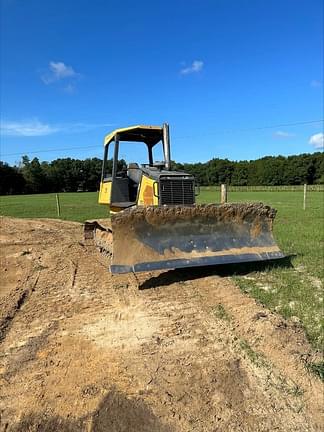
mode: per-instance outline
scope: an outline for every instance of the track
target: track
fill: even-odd
[[[1,406],[0,431],[7,431],[196,431],[321,431],[322,385],[305,370],[303,358],[315,356],[307,342],[301,329],[265,309],[240,291],[229,278],[222,278],[208,270],[181,270],[150,274],[111,276],[107,271],[107,257],[103,258],[92,244],[83,241],[82,226],[76,223],[47,220],[25,220],[2,218],[1,223],[1,331]]]

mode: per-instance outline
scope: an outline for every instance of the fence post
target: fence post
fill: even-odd
[[[60,205],[59,196],[60,195],[56,194],[56,200],[57,212],[57,216],[60,217]]]
[[[223,204],[227,202],[227,185],[225,184],[221,184],[221,204]]]
[[[306,198],[307,188],[307,184],[304,184],[304,189],[303,204],[303,209],[306,210]]]

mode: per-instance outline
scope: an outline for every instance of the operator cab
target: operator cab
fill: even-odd
[[[155,171],[155,170],[170,169],[170,156],[169,133],[168,124],[161,126],[136,126],[117,130],[105,137],[105,148],[101,181],[102,185],[109,184],[109,204],[112,209],[121,210],[138,204],[139,192],[143,173],[149,169]],[[122,167],[118,166],[119,154],[119,143],[122,141],[135,142],[141,142],[147,147],[148,163],[140,166],[139,164],[134,162]],[[163,146],[164,161],[153,162],[153,147],[161,141]],[[108,154],[108,149],[111,144],[114,144],[112,166],[109,167]]]

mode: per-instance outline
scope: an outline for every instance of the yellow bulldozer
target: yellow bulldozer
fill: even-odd
[[[160,126],[152,126],[140,125],[117,129],[104,137],[104,153],[99,195],[99,203],[105,205],[110,209],[111,221],[86,221],[85,226],[85,238],[94,238],[98,247],[111,256],[110,271],[114,273],[142,272],[166,269],[279,259],[284,257],[273,237],[272,228],[276,210],[260,203],[214,204],[196,204],[197,185],[194,176],[185,172],[172,170],[170,148],[169,127],[167,123]],[[118,169],[120,142],[141,142],[147,149],[147,164],[130,163],[122,169]],[[153,158],[153,147],[162,145],[163,161],[156,162]],[[108,153],[108,149],[113,149],[112,168],[109,173]]]

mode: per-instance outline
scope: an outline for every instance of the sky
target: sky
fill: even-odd
[[[323,150],[323,0],[137,0],[1,0],[1,98],[0,102],[1,124],[0,160],[16,165],[24,154],[44,160],[68,157],[78,158],[103,157],[103,136],[116,128],[139,124],[170,124],[172,159],[181,162],[202,162],[216,157],[234,160],[251,160],[267,155],[290,155]],[[119,154],[127,160],[144,162],[144,146],[125,144]]]

